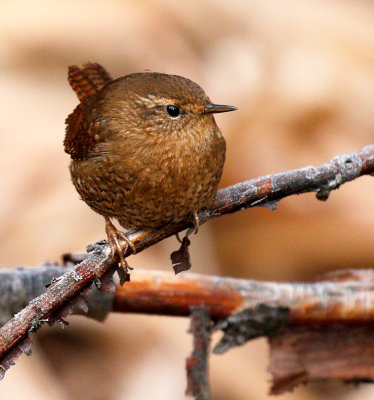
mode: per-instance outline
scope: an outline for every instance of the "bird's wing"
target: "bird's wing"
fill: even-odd
[[[68,80],[73,90],[81,101],[85,98],[94,94],[98,92],[100,89],[113,80],[109,73],[100,64],[96,63],[87,63],[81,68],[77,66],[69,66],[68,73]]]
[[[88,135],[85,133],[81,122],[84,118],[85,111],[85,107],[83,103],[80,103],[69,116],[65,119],[66,129],[66,133],[64,141],[64,146],[65,152],[71,155],[72,159],[82,159],[86,152],[86,148],[89,143],[87,143]]]
[[[65,120],[66,128],[66,133],[64,141],[64,148],[66,153],[70,154],[73,160],[81,160],[85,158],[96,144],[102,141],[103,137],[103,128],[105,131],[105,121],[98,119],[92,111],[94,109],[94,105],[95,97],[90,97],[84,99]]]
[[[108,72],[99,63],[87,63],[81,68],[77,66],[70,66],[68,72],[68,81],[81,102],[70,115],[66,118],[66,133],[64,141],[65,152],[71,155],[72,159],[76,160],[84,158],[98,141],[98,135],[100,136],[100,130],[101,124],[90,111],[93,107],[94,101],[93,95],[97,94],[104,86],[113,80]]]

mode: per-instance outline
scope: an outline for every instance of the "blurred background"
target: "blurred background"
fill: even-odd
[[[0,5],[0,148],[0,205],[0,267],[32,266],[44,261],[59,261],[62,253],[84,250],[86,245],[105,237],[104,221],[79,200],[68,173],[69,156],[63,152],[64,120],[78,102],[66,79],[68,65],[94,61],[103,64],[114,77],[147,69],[186,76],[200,84],[214,102],[239,106],[239,111],[215,117],[227,141],[227,159],[221,186],[280,171],[325,162],[340,153],[351,152],[373,142],[374,117],[374,2],[367,0],[292,0],[174,1],[86,0],[49,1],[1,0]],[[58,327],[44,328],[35,336],[32,358],[22,357],[1,382],[1,398],[126,400],[145,399],[183,399],[185,387],[184,363],[192,345],[188,319],[112,314],[103,324],[80,317],[70,317],[71,326],[63,331]],[[260,207],[208,222],[192,240],[192,272],[269,280],[311,280],[327,270],[374,267],[373,227],[374,223],[374,182],[372,177],[363,177],[332,193],[328,202],[317,201],[312,193],[281,200],[276,212]],[[268,349],[265,340],[257,340],[224,355],[211,357],[211,380],[214,399],[268,399],[270,376],[267,372]],[[355,388],[334,383],[302,387],[279,398],[296,400],[325,398],[355,400],[373,398],[374,386]],[[169,254],[179,246],[174,237],[128,260],[133,267],[171,270]]]

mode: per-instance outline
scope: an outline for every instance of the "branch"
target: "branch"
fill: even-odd
[[[308,167],[244,182],[218,191],[214,204],[210,208],[199,213],[200,223],[204,223],[211,218],[234,212],[258,205],[266,205],[272,207],[279,200],[289,195],[311,191],[316,191],[319,199],[326,199],[330,191],[336,189],[342,184],[365,174],[374,173],[374,145],[370,145],[354,153],[336,157],[328,163],[315,167]],[[51,284],[43,294],[33,300],[0,329],[0,358],[5,357],[7,353],[26,340],[29,333],[36,330],[46,321],[52,321],[55,314],[66,306],[83,291],[88,289],[94,280],[102,278],[112,272],[118,260],[111,259],[109,246],[103,241],[88,247],[89,256],[55,282]],[[170,224],[154,232],[130,231],[128,236],[139,252],[152,245],[191,226],[191,221],[187,219],[177,224]],[[123,251],[126,257],[132,253],[129,247]]]
[[[204,313],[195,315],[191,324],[194,335],[195,348],[187,363],[189,393],[209,397],[209,389],[207,377],[207,359],[210,333],[209,320],[202,315],[211,315],[212,319],[218,321],[213,330],[222,329],[225,333],[213,351],[220,354],[253,338],[264,335],[269,337],[271,361],[269,369],[274,378],[272,393],[280,393],[293,388],[296,384],[316,379],[338,378],[352,381],[373,379],[374,351],[372,351],[374,312],[374,270],[356,270],[340,271],[327,275],[323,281],[312,283],[286,283],[266,282],[186,273],[178,276],[169,272],[138,270],[133,275],[133,279],[123,286],[118,285],[112,294],[93,291],[88,295],[89,309],[93,317],[101,320],[109,312],[130,312],[177,316],[188,316],[194,308],[198,314],[204,306]],[[0,291],[3,295],[0,304],[6,315],[15,303],[19,305],[40,293],[45,282],[64,273],[67,268],[50,264],[34,268],[6,270],[0,271]],[[20,346],[16,346],[3,358],[2,363],[25,352],[29,352],[31,343],[26,339]],[[66,255],[65,260],[80,262],[86,255]],[[18,286],[23,281],[27,289],[20,292],[13,289]],[[365,363],[361,360],[365,350]]]
[[[168,316],[189,316],[193,307],[204,306],[214,321],[219,321],[246,309],[255,309],[260,305],[289,309],[288,325],[295,326],[317,324],[331,325],[337,323],[349,324],[370,323],[374,322],[374,270],[343,270],[325,275],[324,280],[310,283],[288,283],[251,280],[187,273],[175,276],[172,272],[136,269],[132,276],[132,280],[123,286],[117,285],[111,293],[93,290],[86,296],[90,307],[91,317],[102,321],[108,312],[154,314]],[[0,326],[10,313],[19,311],[21,305],[40,295],[45,288],[45,284],[53,279],[59,282],[59,277],[65,273],[68,267],[54,264],[45,264],[35,267],[6,269],[0,270]],[[78,255],[72,254],[77,261],[89,256],[85,254]],[[25,289],[17,290],[22,285]]]
[[[196,399],[201,400],[210,400],[211,398],[210,393],[208,371],[208,366],[209,350],[211,338],[211,328],[212,322],[207,309],[203,307],[193,307],[191,310],[191,324],[189,332],[193,334],[194,341],[193,352],[186,360],[187,380],[187,385],[186,394],[192,396]]]
[[[374,270],[360,270],[344,271],[331,277],[329,281],[310,283],[287,283],[269,282],[185,273],[181,276],[175,276],[169,272],[137,270],[132,281],[122,287],[118,285],[114,296],[113,311],[118,312],[130,312],[150,314],[185,316],[190,315],[190,307],[202,305],[207,308],[213,320],[222,320],[244,309],[253,309],[262,304],[290,309],[289,324],[293,325],[310,324],[357,323],[374,322]],[[348,280],[340,281],[343,272]]]
[[[319,326],[292,326],[286,327],[277,334],[269,337],[270,351],[270,363],[268,369],[273,377],[272,394],[280,394],[294,389],[298,384],[322,380],[339,379],[349,383],[374,382],[374,328],[372,323],[363,324]]]

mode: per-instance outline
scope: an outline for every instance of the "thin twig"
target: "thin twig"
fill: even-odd
[[[307,167],[245,182],[223,189],[218,192],[214,203],[211,208],[199,213],[200,223],[204,223],[211,218],[258,205],[268,205],[272,208],[274,203],[289,195],[311,191],[316,191],[320,199],[326,199],[330,191],[336,189],[342,184],[365,174],[374,173],[374,145],[370,145],[352,154],[339,156],[328,163],[315,167]],[[91,254],[71,271],[65,274],[42,294],[16,315],[0,329],[0,358],[4,355],[27,337],[30,330],[36,330],[45,321],[52,317],[60,309],[65,306],[76,296],[91,285],[94,280],[102,277],[113,269],[117,261],[111,259],[109,246],[105,242],[91,247]],[[155,232],[147,232],[131,231],[128,236],[139,252],[163,239],[192,226],[192,221],[188,219],[180,223],[168,225]],[[127,258],[131,253],[131,249],[127,248],[124,253]]]

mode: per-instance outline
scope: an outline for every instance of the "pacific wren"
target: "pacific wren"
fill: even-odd
[[[181,76],[150,72],[135,73],[113,80],[104,68],[94,62],[81,67],[69,66],[68,80],[81,102],[66,120],[65,151],[71,155],[70,173],[76,189],[83,200],[106,220],[106,230],[113,257],[117,252],[123,268],[127,265],[123,255],[120,238],[125,240],[135,253],[135,248],[126,236],[115,228],[109,218],[115,218],[125,228],[137,228],[145,230],[153,230],[171,222],[177,222],[207,206],[213,201],[222,172],[225,158],[225,141],[212,114],[237,110],[232,106],[213,104],[199,85]]]

